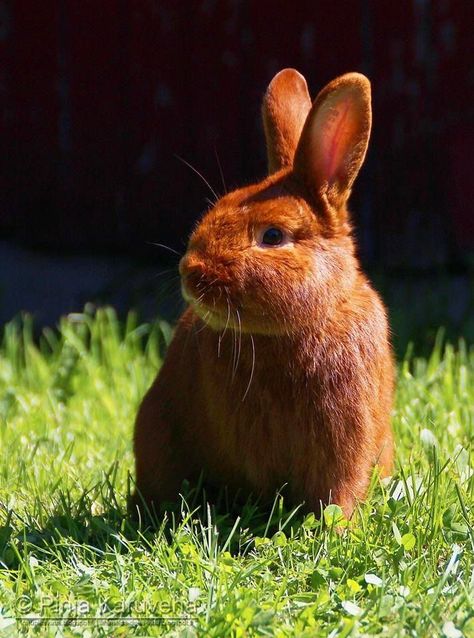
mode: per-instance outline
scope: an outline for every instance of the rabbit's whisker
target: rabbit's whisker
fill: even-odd
[[[236,337],[236,362],[233,371],[232,379],[234,379],[236,374],[241,354],[242,336],[242,332],[240,314],[238,308],[235,309],[238,326],[238,331],[235,331]]]
[[[210,311],[207,311],[202,318],[202,321],[203,325],[198,329],[195,332],[196,335],[203,331],[207,326],[207,320],[209,317],[211,313]]]
[[[232,357],[230,362],[231,364],[231,382],[233,381],[235,374],[236,361],[237,345],[237,337],[236,332],[235,330],[231,330],[232,338]]]
[[[171,273],[174,275],[168,279],[171,280],[179,280],[180,278],[179,274],[177,273],[175,268],[169,268],[169,269],[162,271],[151,276],[151,279],[157,279]]]
[[[178,159],[191,169],[194,173],[198,175],[209,189],[213,195],[215,199],[215,201],[210,203],[213,205],[218,201],[219,197],[206,178],[193,166],[187,161],[178,155],[175,154],[175,157]]]
[[[164,244],[160,243],[153,242],[147,241],[146,243],[150,245],[151,245],[165,249],[178,256],[181,258],[182,256],[183,255],[176,250]]]
[[[255,367],[255,345],[254,341],[253,336],[254,335],[250,334],[250,338],[252,347],[252,361],[251,372],[248,384],[244,394],[242,398],[242,402],[246,400],[245,399],[248,393],[253,379]]]
[[[227,316],[225,325],[222,333],[219,335],[218,340],[218,358],[220,357],[221,345],[222,341],[227,330],[229,324],[230,316],[231,309],[229,299],[227,294],[226,293],[227,312]]]
[[[215,155],[219,170],[222,183],[225,195],[228,192],[225,181],[222,167],[216,147],[214,147],[214,149]]]

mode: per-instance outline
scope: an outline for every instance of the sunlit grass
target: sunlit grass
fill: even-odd
[[[321,520],[287,510],[277,496],[273,512],[263,511],[250,501],[241,510],[202,506],[202,495],[190,493],[181,518],[177,515],[154,531],[141,529],[126,517],[126,502],[133,478],[131,438],[134,415],[141,398],[157,370],[170,333],[166,324],[138,325],[132,314],[122,326],[111,309],[71,316],[62,322],[59,331],[47,331],[35,341],[29,320],[6,325],[0,355],[0,635],[74,635],[347,636],[474,636],[474,547],[473,502],[474,351],[463,343],[443,345],[441,333],[429,359],[406,358],[400,365],[395,417],[398,465],[395,477],[381,485],[374,476],[372,494],[350,526],[338,519],[338,510],[328,509]],[[51,620],[38,626],[38,617]],[[190,511],[201,504],[199,515]],[[337,533],[334,522],[345,531]]]

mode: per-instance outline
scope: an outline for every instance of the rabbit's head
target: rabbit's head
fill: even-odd
[[[277,74],[270,84],[263,100],[263,119],[267,145],[269,176],[258,184],[239,189],[224,196],[204,216],[190,237],[187,251],[180,263],[183,294],[199,316],[212,328],[222,330],[227,327],[257,334],[274,335],[296,331],[315,324],[326,316],[336,304],[349,295],[358,272],[346,206],[352,185],[365,157],[371,126],[370,83],[364,76],[356,73],[346,74],[329,83],[311,103],[305,80],[296,70],[286,69]]]

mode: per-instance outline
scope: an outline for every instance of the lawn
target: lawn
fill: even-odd
[[[429,359],[406,357],[399,365],[397,401],[394,418],[397,446],[396,475],[382,483],[374,476],[370,497],[348,526],[334,506],[326,509],[320,519],[287,509],[278,494],[271,512],[250,501],[238,512],[222,503],[215,508],[201,505],[206,496],[189,490],[186,502],[154,531],[131,522],[126,514],[127,495],[133,486],[132,424],[137,406],[160,364],[171,331],[166,324],[138,325],[131,314],[124,326],[110,309],[70,316],[57,330],[44,332],[39,341],[33,338],[29,320],[5,326],[0,358],[0,636],[35,635],[65,636],[155,635],[194,636],[444,636],[451,638],[474,636],[474,459],[471,451],[474,427],[474,350],[462,343],[444,345],[441,332]]]

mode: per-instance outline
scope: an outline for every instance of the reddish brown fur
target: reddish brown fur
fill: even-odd
[[[365,495],[372,468],[377,462],[385,475],[391,471],[393,451],[390,417],[393,389],[393,366],[385,312],[380,299],[358,267],[345,204],[365,154],[370,130],[370,85],[362,75],[348,74],[334,81],[319,94],[311,108],[306,103],[304,79],[293,70],[284,70],[273,80],[264,100],[263,111],[271,175],[262,182],[227,194],[206,214],[190,238],[187,252],[180,264],[184,293],[190,304],[180,320],[161,371],[143,401],[136,420],[135,441],[137,488],[145,502],[157,504],[177,498],[183,479],[196,479],[203,470],[209,482],[270,496],[285,482],[294,501],[305,500],[307,508],[319,512],[321,502],[338,502],[349,517],[356,501]],[[255,242],[261,229],[271,225],[283,229],[291,239],[287,245],[269,248]]]

